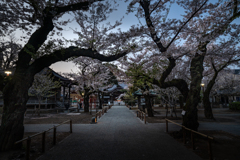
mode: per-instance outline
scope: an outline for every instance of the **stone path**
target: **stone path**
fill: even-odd
[[[39,160],[78,160],[82,159],[87,160],[160,160],[197,160],[201,159],[190,150],[186,148],[163,131],[166,130],[162,127],[156,127],[156,125],[144,124],[129,109],[124,106],[113,106],[104,116],[99,119],[97,124],[83,124],[73,126],[73,133],[59,144],[39,158]],[[25,131],[37,131],[49,128],[47,125],[39,125],[35,128],[28,125],[25,129]],[[58,129],[61,130],[70,128],[67,124]]]

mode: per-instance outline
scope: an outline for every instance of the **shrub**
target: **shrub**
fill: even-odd
[[[230,102],[229,109],[236,110],[240,110],[240,102],[232,102],[231,104]]]

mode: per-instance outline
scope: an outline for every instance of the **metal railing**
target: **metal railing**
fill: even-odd
[[[208,139],[208,143],[209,159],[212,160],[213,160],[211,140],[212,141],[213,139],[214,138],[207,135],[201,133],[188,128],[184,126],[172,121],[168,119],[164,119],[166,120],[166,132],[168,132],[168,122],[170,122],[181,127],[182,127],[183,133],[183,140],[185,145],[186,143],[186,131],[190,131],[191,133],[191,139],[192,145],[192,149],[195,150],[195,145],[194,134],[197,134]]]
[[[66,122],[70,122],[70,133],[72,133],[72,120],[70,120],[72,119],[68,120],[51,128],[48,129],[48,130],[41,132],[35,134],[27,137],[23,139],[16,142],[14,143],[16,144],[20,143],[24,141],[27,141],[26,150],[26,160],[29,160],[30,158],[30,153],[31,139],[37,136],[42,134],[42,153],[46,152],[45,151],[45,146],[46,136],[46,132],[47,132],[53,129],[53,145],[56,145],[56,128],[63,124],[68,123]]]

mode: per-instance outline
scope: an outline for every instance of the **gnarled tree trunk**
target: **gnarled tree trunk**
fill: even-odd
[[[186,104],[184,107],[184,109],[186,112],[184,116],[183,117],[183,125],[186,126],[186,127],[197,131],[198,129],[199,124],[198,121],[198,108],[197,110],[198,102],[199,104],[201,97],[200,99],[201,84],[200,86],[203,77],[202,74],[204,69],[203,66],[203,61],[205,56],[206,50],[206,44],[207,46],[208,42],[203,42],[205,43],[200,43],[198,47],[198,52],[202,53],[200,54],[196,53],[194,57],[191,62],[190,72],[191,76],[191,81],[190,88],[187,99]]]
[[[28,90],[30,87],[33,81],[33,76],[30,74],[21,72],[21,74],[20,75],[17,69],[13,78],[9,84],[5,87],[3,92],[4,98],[4,112],[2,118],[2,120],[0,130],[0,150],[2,151],[6,151],[14,148],[19,147],[14,145],[15,142],[23,138],[24,130],[23,122],[24,118],[24,114],[26,110],[26,104],[28,100]]]

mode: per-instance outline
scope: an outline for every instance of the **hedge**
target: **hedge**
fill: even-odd
[[[236,110],[240,110],[240,102],[232,102],[231,104],[230,102],[229,109]]]

